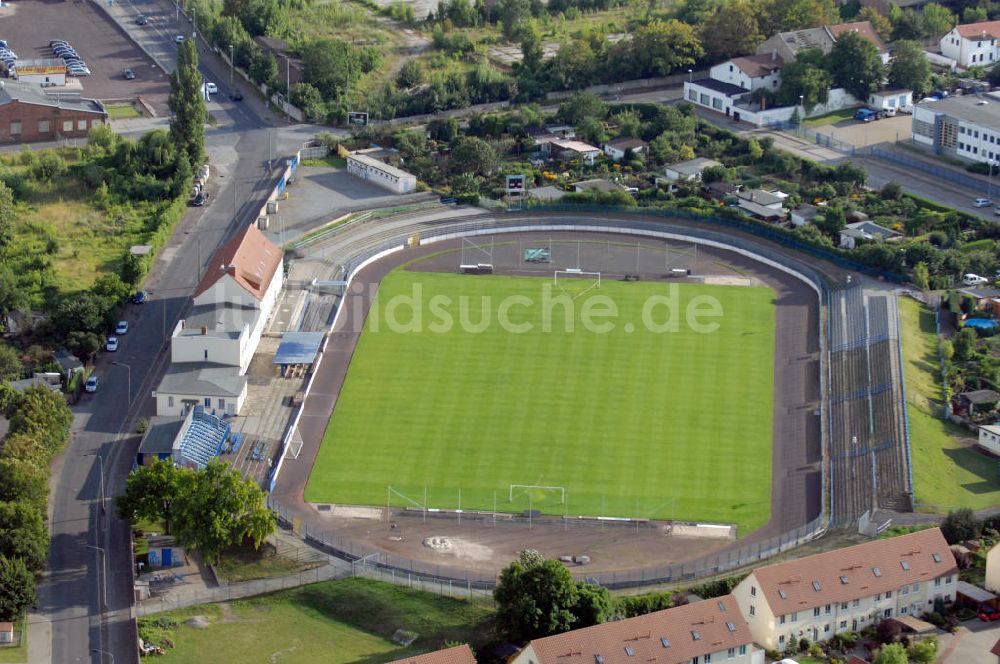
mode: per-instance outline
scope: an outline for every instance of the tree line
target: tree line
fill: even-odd
[[[0,621],[12,622],[23,616],[25,611],[36,602],[35,580],[43,571],[49,547],[49,536],[46,524],[50,463],[69,441],[72,414],[61,394],[42,386],[34,386],[21,394],[5,383],[0,388],[0,410],[10,423],[9,429],[0,446]]]

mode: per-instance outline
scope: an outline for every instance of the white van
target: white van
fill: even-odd
[[[982,277],[975,274],[970,273],[964,275],[963,283],[968,286],[973,286],[980,285],[988,283],[988,279]]]

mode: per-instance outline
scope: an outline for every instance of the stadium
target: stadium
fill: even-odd
[[[302,453],[284,467],[275,488],[276,500],[298,497],[300,514],[330,515],[331,536],[354,551],[376,551],[386,566],[397,556],[421,558],[418,535],[448,532],[468,540],[510,539],[545,550],[546,540],[566,542],[568,528],[598,530],[613,541],[626,526],[650,541],[606,549],[608,564],[629,570],[666,546],[664,536],[684,532],[701,538],[703,552],[715,554],[717,569],[816,536],[833,523],[845,525],[883,501],[906,496],[904,445],[891,420],[857,442],[867,393],[851,394],[854,383],[872,380],[859,374],[857,349],[867,347],[872,317],[860,288],[850,288],[846,271],[826,264],[822,273],[798,257],[729,234],[643,222],[603,225],[549,220],[418,231],[360,253],[350,266],[324,356],[297,424]],[[893,367],[888,345],[873,360],[886,379],[876,398],[892,400]],[[335,520],[337,514],[369,518],[361,532]],[[887,343],[891,311],[872,302]],[[847,454],[831,454],[834,439],[848,442]],[[857,481],[858,472],[870,466],[871,485]],[[406,529],[409,537],[385,537],[385,529]],[[684,546],[669,561],[698,552]]]

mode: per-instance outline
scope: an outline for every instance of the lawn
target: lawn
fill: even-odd
[[[231,548],[224,551],[216,568],[219,576],[229,582],[233,582],[284,576],[317,567],[324,563],[311,557],[291,557],[278,553],[274,545],[267,541],[258,550],[249,545]]]
[[[1000,503],[1000,483],[997,472],[997,463],[972,449],[974,438],[962,428],[934,417],[941,407],[940,377],[937,356],[937,342],[933,314],[922,304],[910,298],[899,298],[907,405],[915,495],[918,509],[923,511],[944,512],[957,507],[981,509]]]
[[[828,113],[817,117],[806,119],[801,123],[805,126],[816,127],[821,126],[832,125],[847,120],[853,120],[857,108],[847,108]]]
[[[243,664],[271,664],[277,660],[285,664],[371,662],[384,662],[438,649],[450,641],[483,645],[490,636],[488,610],[472,603],[363,579],[353,578],[340,581],[321,583],[248,600],[230,602],[227,606],[207,605],[140,618],[140,636],[158,644],[166,636],[176,645],[160,660],[168,664],[205,662],[206,653],[229,653]],[[419,634],[413,645],[403,648],[389,639],[398,628]],[[194,615],[202,616],[210,622],[208,628],[198,629],[183,623]]]
[[[27,662],[28,658],[28,647],[27,632],[24,628],[24,622],[23,619],[15,624],[15,635],[19,630],[22,636],[21,643],[16,646],[0,646],[0,663],[7,664],[18,664]]]
[[[121,119],[125,119],[141,117],[141,115],[133,104],[122,104],[120,105],[107,106],[106,110],[110,119],[114,120]]]
[[[599,288],[584,292],[588,281],[563,282],[570,295],[552,286],[552,279],[419,273],[397,270],[385,278],[357,349],[306,490],[307,501],[381,505],[388,499],[399,506],[422,504],[426,487],[428,507],[489,510],[517,511],[530,507],[551,513],[686,519],[739,524],[742,534],[766,524],[770,511],[774,344],[773,292],[765,288],[618,282],[605,280]],[[683,313],[695,296],[715,297],[723,309],[716,332],[698,333],[685,324]],[[674,288],[679,331],[657,332],[642,323],[644,305],[669,293]],[[599,305],[601,297],[618,307],[609,332],[588,331],[582,316],[587,307]],[[498,321],[502,311],[513,325],[532,325],[530,332],[505,331]],[[513,503],[508,500],[513,484],[564,488],[566,504],[557,490],[515,488]],[[421,305],[407,310],[404,298],[419,290]],[[663,322],[667,308],[653,308],[652,319]],[[398,324],[407,324],[421,331],[401,331]],[[443,333],[446,316],[456,323]],[[560,297],[570,306],[551,306]],[[469,330],[487,317],[479,332]]]

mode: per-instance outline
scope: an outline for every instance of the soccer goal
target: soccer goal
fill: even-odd
[[[515,499],[519,499],[526,495],[544,495],[545,493],[558,492],[559,498],[559,504],[565,504],[565,488],[561,486],[511,484],[509,488],[509,502],[514,502]]]

